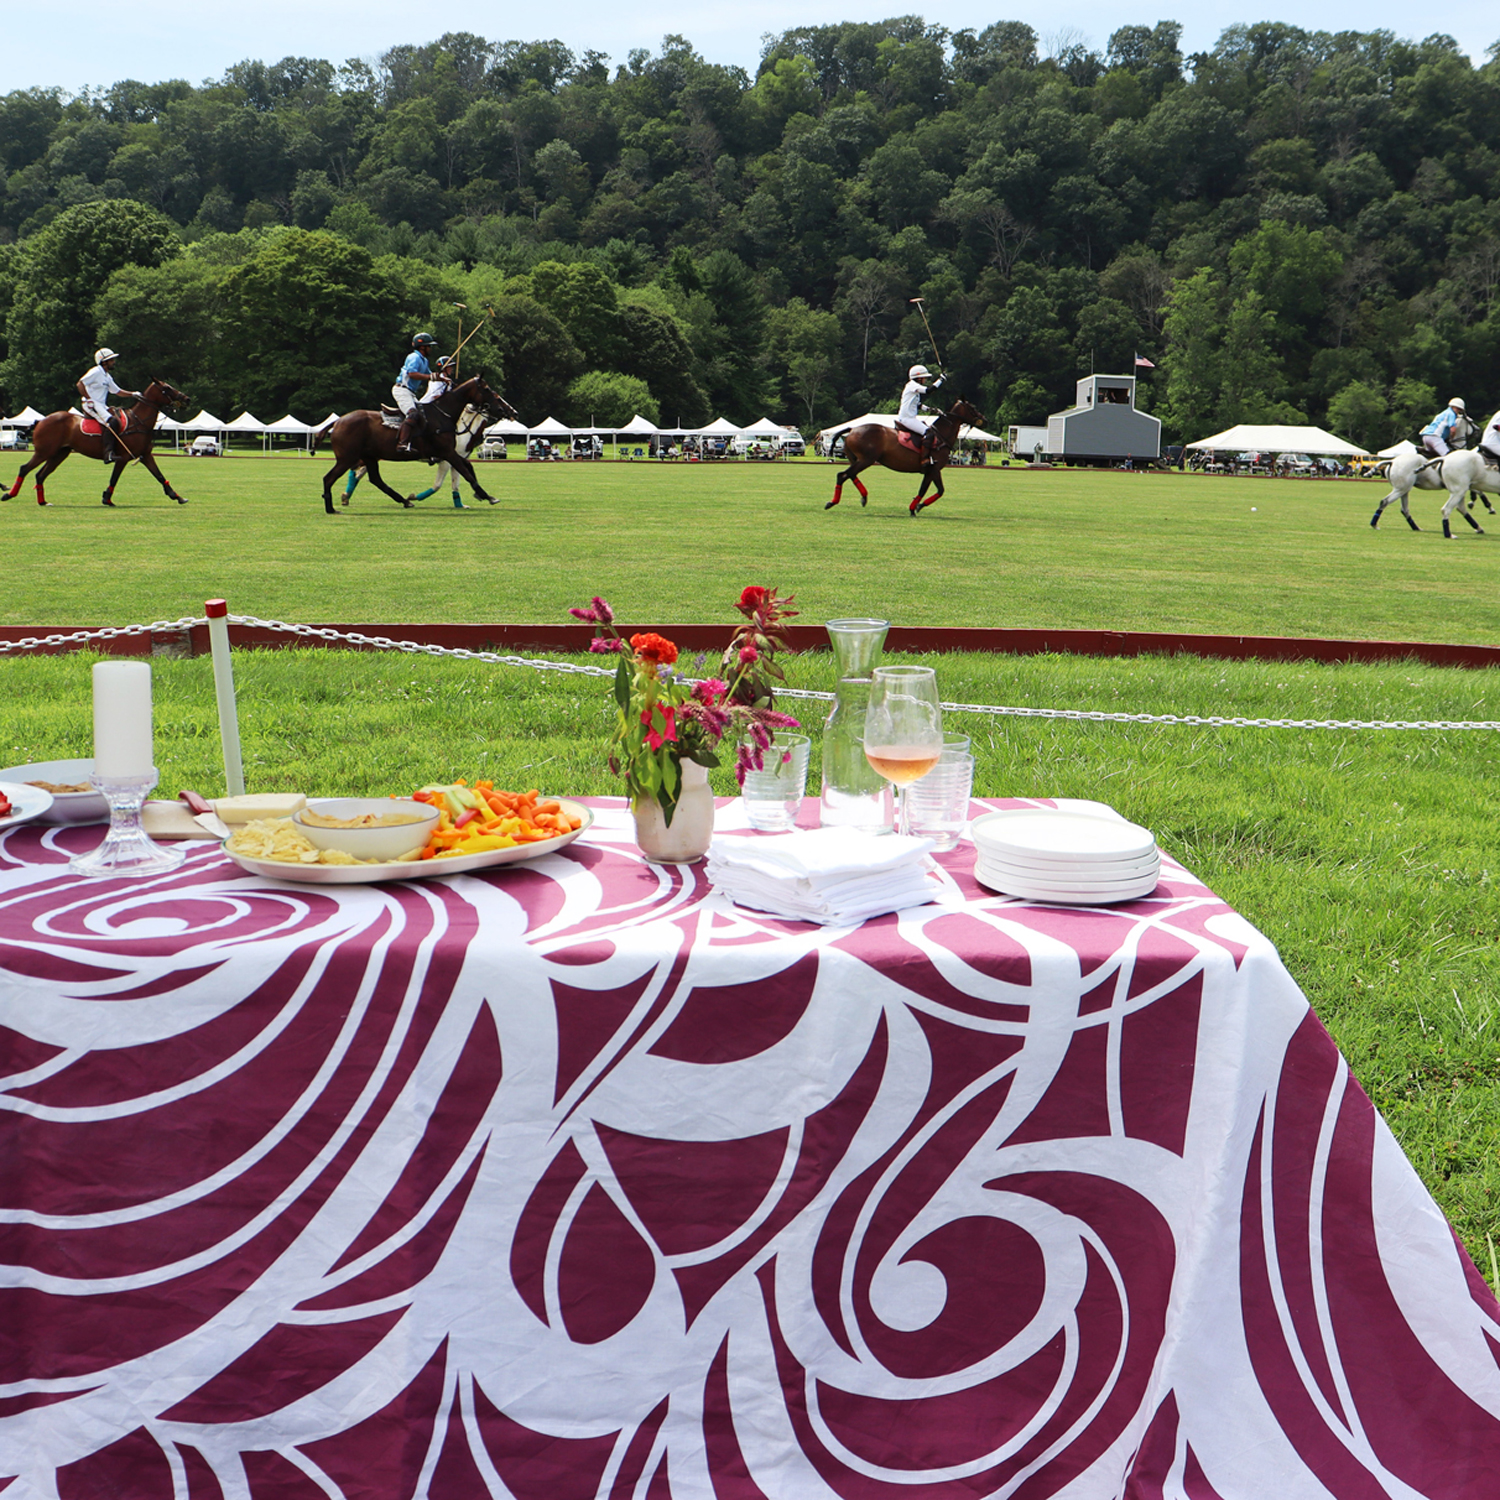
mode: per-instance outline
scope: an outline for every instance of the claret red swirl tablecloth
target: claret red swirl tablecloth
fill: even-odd
[[[252,879],[202,844],[178,873],[150,882],[80,882],[65,866],[100,830],[17,828],[0,846],[0,1235],[0,1495],[51,1500],[477,1500],[967,1500],[980,1496],[1214,1500],[1500,1496],[1500,1311],[1265,938],[1170,860],[1156,896],[1112,909],[1066,910],[996,898],[972,881],[972,848],[945,856],[946,901],[844,930],[785,923],[728,907],[693,869],[644,864],[614,803],[588,838],[562,853],[486,876],[334,889]]]

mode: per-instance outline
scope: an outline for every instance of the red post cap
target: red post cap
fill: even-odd
[[[227,601],[221,598],[205,601],[205,613],[207,618],[222,618],[227,617],[228,609]]]

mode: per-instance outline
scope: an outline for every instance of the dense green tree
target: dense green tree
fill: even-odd
[[[616,372],[594,370],[579,377],[568,387],[566,399],[558,414],[563,423],[574,426],[624,426],[636,413],[655,423],[661,418],[659,406],[645,382],[637,377]]]
[[[8,358],[1,379],[9,390],[26,392],[29,402],[49,410],[68,404],[75,396],[75,382],[91,362],[100,338],[93,307],[113,272],[130,265],[157,266],[181,253],[181,242],[168,219],[131,199],[82,204],[61,214],[50,225],[27,242],[15,265],[12,303],[7,321]],[[130,384],[141,372],[133,370],[123,384]]]

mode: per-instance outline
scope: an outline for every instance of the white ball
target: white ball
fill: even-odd
[[[1251,507],[1251,513],[1256,513],[1258,509],[1257,507]]]

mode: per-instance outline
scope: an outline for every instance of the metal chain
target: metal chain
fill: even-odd
[[[1392,721],[1281,719],[1209,715],[1148,714],[1113,711],[1041,708],[942,702],[944,712],[1085,722],[1176,725],[1199,727],[1348,730],[1469,731],[1500,731],[1500,721]],[[551,671],[597,678],[614,676],[615,668],[407,641],[241,615],[228,615],[229,623],[331,642],[341,641],[381,650],[478,661],[540,671]],[[0,654],[169,631],[183,631],[208,623],[204,617],[198,617],[0,642]],[[833,692],[808,689],[781,688],[776,696],[796,700],[832,703],[837,700]]]
[[[27,637],[12,641],[0,641],[0,654],[32,650],[55,645],[83,645],[96,641],[172,631],[182,631],[207,623],[205,617],[185,618],[172,621],[159,621],[147,624],[118,627],[103,627],[99,629],[56,634],[43,637]]]

